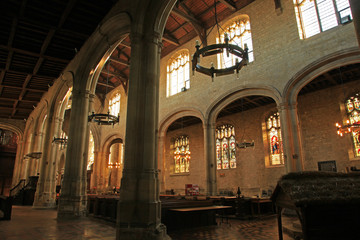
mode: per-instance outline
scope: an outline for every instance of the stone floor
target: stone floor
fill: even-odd
[[[115,239],[115,225],[101,220],[90,218],[84,218],[76,220],[58,221],[56,218],[56,210],[35,210],[28,206],[13,206],[11,221],[0,221],[0,240],[59,240],[72,239],[76,240],[85,239],[97,239],[106,240]],[[168,233],[173,240],[187,240],[192,239],[201,240],[205,240],[209,239],[214,240],[220,239],[233,240],[278,240],[277,223],[275,216],[260,219],[244,221],[232,219],[227,223],[218,224],[217,226],[211,226],[173,232]],[[291,240],[288,236],[284,235],[284,240]]]

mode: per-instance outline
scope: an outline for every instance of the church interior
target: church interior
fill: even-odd
[[[0,233],[12,240],[10,229],[29,220],[52,229],[46,218],[57,219],[57,227],[89,226],[78,235],[96,229],[106,235],[95,239],[189,239],[193,238],[206,239],[218,234],[223,239],[360,239],[357,229],[360,217],[360,96],[360,1],[354,0],[96,0],[5,0],[0,3],[0,9],[6,9],[0,19],[0,221]],[[284,224],[297,222],[298,231],[290,231]],[[111,223],[111,227],[101,222],[93,222],[95,217]],[[223,228],[233,227],[231,238]],[[335,226],[327,219],[338,219]],[[18,220],[30,213],[28,220]]]

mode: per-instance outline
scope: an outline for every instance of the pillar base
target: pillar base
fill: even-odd
[[[166,231],[166,227],[164,224],[160,224],[156,229],[148,228],[121,228],[117,227],[116,230],[116,239],[119,240],[131,240],[135,239],[150,240],[170,240],[171,238],[167,235]]]
[[[57,218],[60,219],[78,218],[79,217],[87,216],[87,208],[86,206],[87,200],[85,196],[83,197],[60,197],[59,202]]]
[[[56,208],[56,204],[55,193],[45,192],[41,194],[36,193],[35,195],[33,204],[33,208],[40,208],[38,209],[45,208]]]

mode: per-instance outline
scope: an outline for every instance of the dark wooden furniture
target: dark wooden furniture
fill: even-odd
[[[233,208],[230,206],[204,206],[206,207],[201,207],[179,208],[169,209],[170,212],[172,212],[171,225],[170,229],[178,229],[191,228],[203,226],[215,225],[217,224],[216,220],[216,216],[217,212],[222,218],[222,220],[226,216],[224,212],[225,209]],[[169,225],[166,226],[169,227]]]
[[[309,172],[299,172],[295,173],[290,173],[282,177],[279,181],[271,198],[276,205],[278,217],[278,223],[279,239],[283,240],[282,231],[282,209],[286,208],[295,210],[300,220],[303,236],[298,237],[307,240],[337,240],[342,239],[351,240],[360,239],[360,173]]]
[[[255,207],[257,210],[257,217],[260,218],[261,216],[261,210],[263,209],[267,212],[275,213],[273,210],[273,205],[272,201],[269,196],[269,198],[251,198],[251,209],[252,217],[255,217]]]
[[[0,220],[11,220],[12,205],[13,197],[9,197],[0,195],[0,209],[1,213]]]

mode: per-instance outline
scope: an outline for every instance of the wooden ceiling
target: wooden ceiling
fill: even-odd
[[[39,102],[43,95],[59,76],[94,31],[103,18],[115,4],[117,0],[28,0],[1,0],[0,7],[3,10],[0,19],[0,118],[26,119]],[[246,6],[256,0],[178,0],[168,19],[164,30],[162,56],[166,56],[175,49],[197,36],[202,43],[206,46],[206,32],[215,25],[215,5],[219,22],[232,13]],[[99,77],[96,93],[99,98],[104,99],[105,94],[118,86],[122,86],[127,91],[129,76],[129,68],[131,61],[130,37],[126,37],[113,53]],[[255,100],[250,98],[244,100],[250,103],[256,101],[268,101],[268,99],[255,96]],[[328,82],[333,72],[328,72],[330,76],[323,76]],[[313,85],[309,88],[316,89],[317,85]],[[350,71],[356,71],[358,76],[358,68]]]

